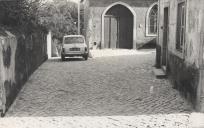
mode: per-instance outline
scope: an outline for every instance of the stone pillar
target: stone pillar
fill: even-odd
[[[47,52],[48,58],[49,60],[52,56],[52,35],[50,30],[47,36]]]

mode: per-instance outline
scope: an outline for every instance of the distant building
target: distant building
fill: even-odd
[[[90,48],[97,46],[99,48],[114,48],[135,49],[147,43],[155,43],[157,34],[157,13],[158,9],[157,0],[86,0],[83,2],[85,7],[84,16],[85,27],[84,29],[86,38]]]
[[[181,91],[184,96],[191,101],[197,110],[204,112],[204,0],[159,0],[159,25],[157,51],[157,67],[162,69],[167,72],[173,83],[175,88]]]

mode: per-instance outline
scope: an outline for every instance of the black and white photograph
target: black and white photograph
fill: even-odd
[[[204,128],[204,0],[0,0],[0,128]]]

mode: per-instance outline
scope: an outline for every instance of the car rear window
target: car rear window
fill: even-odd
[[[81,37],[66,37],[64,40],[64,44],[71,44],[80,43],[84,43],[84,39]]]

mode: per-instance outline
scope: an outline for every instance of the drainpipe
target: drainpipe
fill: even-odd
[[[78,35],[80,35],[80,6],[81,0],[79,0],[78,3]]]

